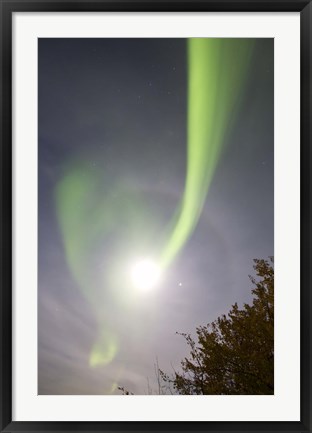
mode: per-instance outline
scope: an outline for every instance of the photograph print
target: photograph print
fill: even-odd
[[[274,38],[38,38],[38,395],[134,395],[274,395]]]

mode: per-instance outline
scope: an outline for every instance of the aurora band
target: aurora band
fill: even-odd
[[[239,97],[242,91],[254,41],[250,39],[230,39],[190,38],[187,42],[188,76],[187,129],[187,168],[184,193],[176,221],[161,254],[161,264],[165,269],[171,263],[185,244],[195,228],[201,214],[206,198],[226,137],[229,132],[239,106]]]

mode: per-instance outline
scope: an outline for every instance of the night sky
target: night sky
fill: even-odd
[[[220,149],[202,211],[191,232],[152,290],[140,291],[131,285],[130,264],[138,258],[155,257],[169,238],[183,197],[187,169],[188,81],[187,41],[183,39],[39,39],[38,46],[38,134],[39,241],[38,252],[38,376],[39,394],[121,394],[115,387],[122,386],[137,394],[147,394],[148,388],[157,389],[154,367],[157,358],[160,367],[170,374],[188,352],[186,344],[176,331],[194,334],[196,326],[207,324],[228,311],[233,303],[251,302],[251,285],[248,275],[253,273],[253,259],[274,255],[274,109],[273,103],[274,51],[273,39],[254,39],[242,85],[224,123]],[[231,75],[231,66],[224,72]]]

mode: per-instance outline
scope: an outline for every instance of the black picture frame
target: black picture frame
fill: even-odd
[[[201,431],[218,432],[222,431],[275,432],[297,431],[304,432],[312,432],[311,415],[311,297],[310,293],[311,281],[311,232],[311,199],[310,195],[311,183],[310,173],[311,161],[310,147],[311,143],[311,36],[312,8],[310,0],[174,0],[167,1],[123,0],[95,0],[91,1],[79,0],[70,1],[52,0],[0,0],[1,38],[1,121],[0,127],[1,135],[0,141],[1,157],[1,232],[0,269],[1,283],[0,292],[1,326],[0,338],[1,346],[0,369],[0,412],[1,432],[67,432],[72,431],[107,432],[167,432],[171,431],[192,432]],[[12,39],[12,13],[17,12],[76,12],[87,12],[108,11],[123,12],[130,11],[161,12],[177,11],[260,12],[300,12],[301,72],[301,128],[300,132],[301,144],[301,189],[300,193],[301,205],[300,237],[301,245],[301,319],[301,420],[296,422],[141,422],[12,422],[12,216]]]

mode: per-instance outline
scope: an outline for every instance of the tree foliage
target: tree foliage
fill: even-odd
[[[172,377],[160,370],[162,380],[173,388],[174,393],[183,394],[204,394],[223,395],[248,394],[274,394],[274,276],[273,257],[269,260],[254,260],[254,267],[257,277],[250,277],[251,281],[255,287],[252,291],[253,297],[252,305],[244,304],[240,310],[236,302],[227,315],[222,315],[215,321],[207,325],[196,328],[197,342],[189,334],[181,333],[190,349],[190,355],[181,362],[181,372],[174,371]]]

